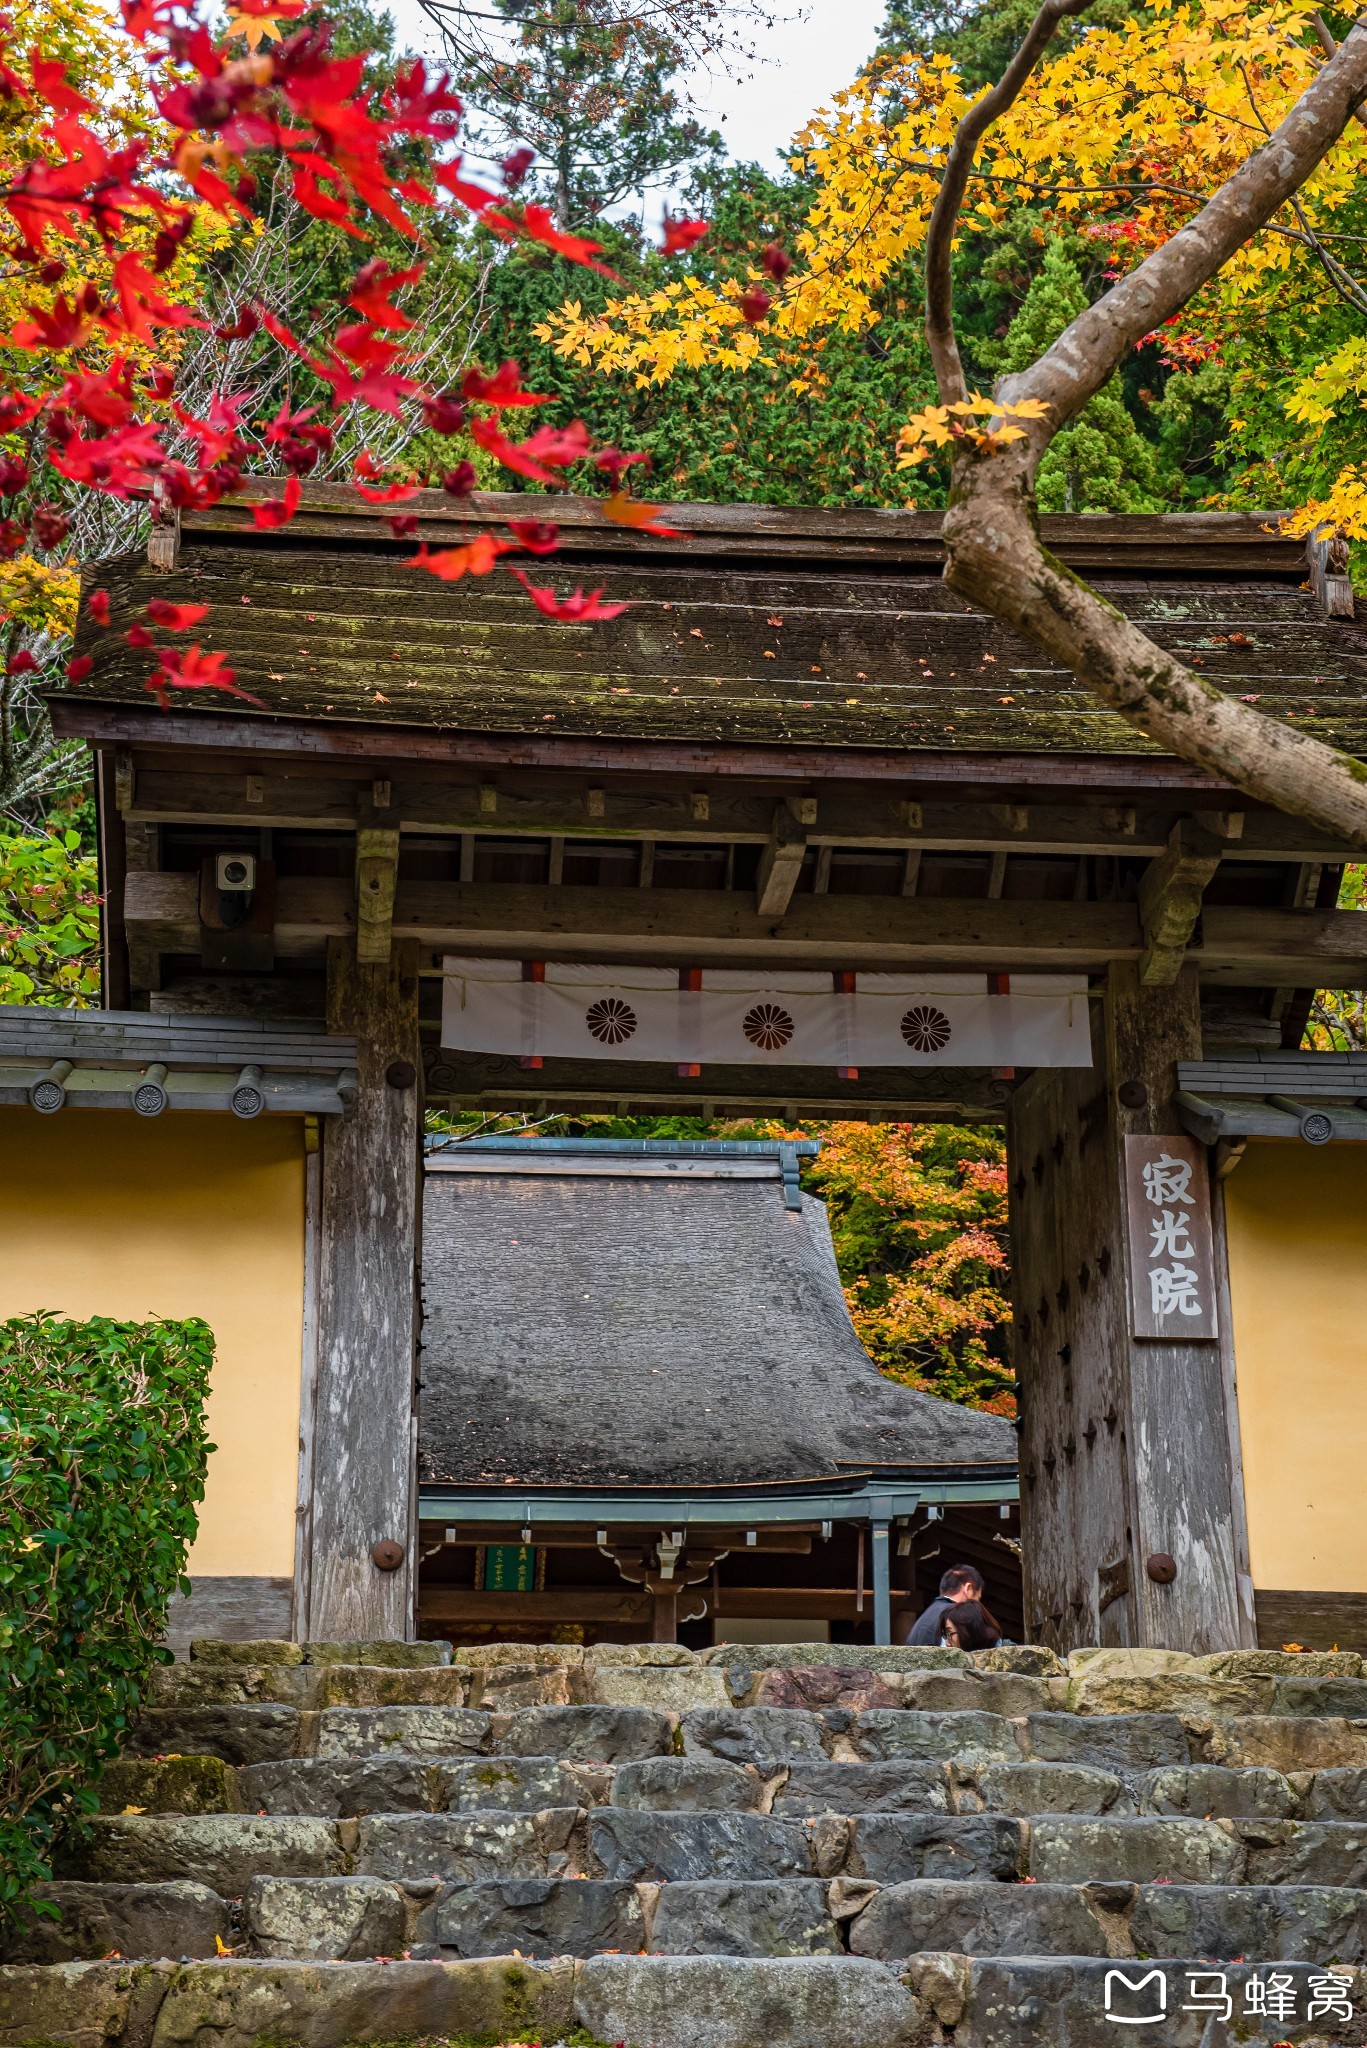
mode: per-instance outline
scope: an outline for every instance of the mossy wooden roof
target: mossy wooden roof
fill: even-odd
[[[630,608],[611,622],[581,625],[544,618],[505,573],[448,584],[410,566],[412,547],[338,486],[312,486],[298,521],[283,532],[256,534],[245,503],[187,520],[174,570],[157,571],[139,554],[109,560],[86,574],[114,597],[110,628],[82,627],[79,646],[94,662],[77,695],[109,703],[145,703],[149,656],[126,647],[122,633],[152,595],[212,607],[195,637],[227,652],[241,684],[275,717],[444,730],[870,748],[1126,754],[1154,750],[1054,662],[945,589],[939,575],[938,514],[678,506],[667,514],[689,537],[672,543],[622,532],[590,507],[520,496],[453,505],[439,493],[420,494],[420,537],[445,546],[469,537],[473,522],[506,512],[560,521],[562,553],[524,563],[536,582],[604,588]],[[1301,545],[1281,538],[1263,514],[1045,521],[1046,538],[1164,646],[1271,715],[1367,755],[1367,633],[1351,621],[1325,619],[1305,587]],[[230,700],[206,691],[192,708],[223,714]]]

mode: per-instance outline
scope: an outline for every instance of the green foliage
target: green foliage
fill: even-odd
[[[1041,512],[1138,514],[1162,511],[1173,498],[1172,480],[1163,476],[1157,445],[1139,432],[1121,393],[1118,379],[1112,378],[1073,421],[1054,437],[1040,467],[1037,492]],[[1007,374],[1024,370],[1048,348],[1089,303],[1081,272],[1061,238],[1049,239],[1042,260],[1001,346],[998,368]]]
[[[100,904],[95,855],[83,850],[81,831],[74,825],[59,834],[0,836],[0,1002],[83,1008],[99,1001]]]
[[[18,1915],[31,1888],[49,1874],[52,1843],[59,1829],[98,1805],[89,1782],[120,1745],[154,1664],[168,1657],[159,1647],[171,1593],[189,1588],[182,1575],[203,1492],[208,1451],[203,1415],[213,1354],[211,1331],[202,1321],[127,1323],[99,1317],[80,1323],[33,1315],[0,1323],[0,1920]]]

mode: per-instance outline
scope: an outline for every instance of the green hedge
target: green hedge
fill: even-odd
[[[129,1323],[100,1318],[77,1322],[44,1315],[0,1322],[0,1922],[19,1913],[32,1886],[49,1875],[51,1844],[61,1825],[97,1805],[89,1784],[121,1743],[153,1666],[169,1657],[159,1646],[172,1593],[189,1588],[182,1573],[203,1493],[208,1451],[203,1411],[213,1356],[212,1331],[201,1321]]]

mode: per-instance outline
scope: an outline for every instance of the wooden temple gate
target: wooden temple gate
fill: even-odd
[[[343,489],[306,486],[302,515],[285,532],[256,534],[245,499],[192,519],[156,556],[100,565],[115,602],[109,630],[82,629],[93,672],[52,704],[58,730],[96,748],[111,1009],[306,1021],[356,1040],[354,1096],[345,1115],[327,1116],[310,1183],[314,1298],[295,1627],[314,1636],[401,1636],[412,1628],[421,1503],[413,1474],[423,1106],[1004,1122],[1009,1141],[1026,1626],[1032,1638],[1217,1649],[1257,1640],[1224,1246],[1223,1174],[1241,1141],[1192,1135],[1227,1062],[1261,1063],[1264,1128],[1296,1134],[1302,1088],[1277,1082],[1317,987],[1363,984],[1367,921],[1333,908],[1348,847],[1154,750],[1040,654],[965,606],[940,584],[936,515],[682,506],[675,544],[608,528],[590,508],[485,500],[557,517],[564,553],[549,568],[631,602],[621,620],[584,627],[543,620],[498,579],[435,585]],[[1088,982],[1094,1060],[1077,1068],[727,1066],[464,1051],[441,1044],[443,963],[454,957],[679,969],[859,973],[1078,974]],[[1257,515],[1045,520],[1046,539],[1159,639],[1274,714],[1364,752],[1363,637],[1294,544]],[[1194,1168],[1215,1317],[1186,1339],[1136,1334],[1146,1279],[1134,1180],[1156,1137]],[[155,706],[121,630],[153,592],[213,606],[204,630],[259,702]],[[458,539],[483,511],[423,494],[419,538]],[[250,886],[225,883],[222,856],[249,857]]]

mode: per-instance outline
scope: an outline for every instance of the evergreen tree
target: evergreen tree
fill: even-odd
[[[1135,514],[1165,510],[1173,498],[1175,479],[1168,476],[1156,444],[1141,433],[1124,399],[1117,379],[1112,379],[1087,405],[1077,419],[1057,434],[1044,457],[1038,481],[1038,502],[1042,512]],[[997,372],[1022,371],[1040,355],[1089,304],[1083,278],[1061,238],[1048,241],[1042,263],[1006,335],[996,363]]]
[[[731,11],[704,0],[673,0],[638,6],[631,0],[494,0],[511,40],[472,36],[457,0],[423,0],[439,24],[473,114],[471,137],[490,155],[530,149],[537,161],[521,191],[550,205],[561,229],[585,225],[607,210],[723,159],[722,137],[699,121],[679,80],[699,53],[720,43]]]

